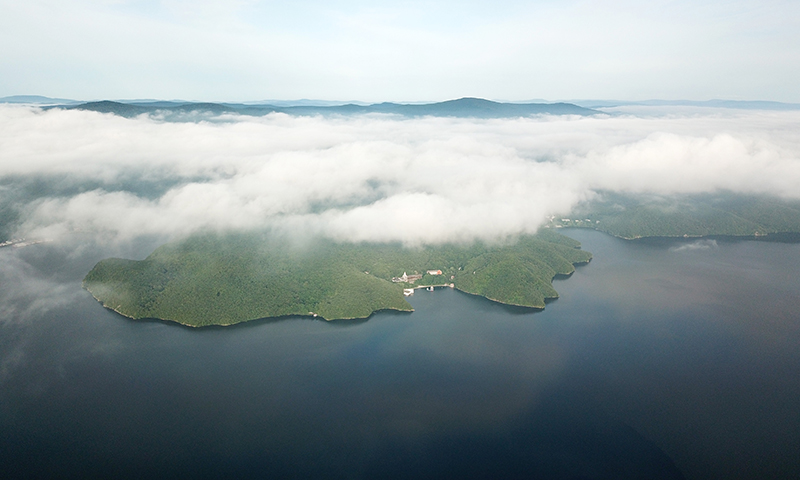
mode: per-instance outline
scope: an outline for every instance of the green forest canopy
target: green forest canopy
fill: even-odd
[[[181,242],[163,245],[142,261],[113,258],[100,261],[85,277],[84,286],[105,306],[133,319],[152,318],[175,321],[189,326],[228,325],[255,319],[291,315],[317,315],[328,320],[367,317],[379,310],[412,311],[411,305],[404,299],[403,288],[431,285],[453,284],[457,289],[504,303],[534,308],[544,308],[545,300],[559,296],[552,286],[553,276],[573,273],[575,264],[589,262],[591,254],[580,249],[577,241],[549,232],[532,236],[525,236],[508,245],[490,245],[482,243],[441,245],[406,249],[401,244],[343,243],[317,239],[300,248],[267,234],[198,235]],[[423,273],[422,278],[413,284],[391,282],[393,278],[404,274]],[[426,270],[442,270],[442,275],[428,275]]]

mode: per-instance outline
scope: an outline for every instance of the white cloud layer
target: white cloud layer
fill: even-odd
[[[19,233],[52,238],[73,231],[94,232],[119,239],[158,235],[176,238],[203,229],[247,229],[274,226],[346,240],[399,241],[409,244],[496,238],[536,231],[549,215],[561,215],[600,190],[664,194],[713,192],[723,190],[800,199],[800,112],[757,112],[671,109],[659,116],[546,117],[491,120],[427,118],[416,119],[376,116],[344,118],[294,117],[278,114],[261,117],[225,117],[216,122],[167,123],[151,117],[128,119],[89,112],[0,107],[0,177],[67,177],[75,184],[92,185],[88,190],[43,196],[27,204]],[[144,195],[147,185],[166,181],[170,184],[155,194]]]

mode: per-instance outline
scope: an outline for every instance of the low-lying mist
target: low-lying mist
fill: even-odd
[[[93,233],[114,243],[157,235],[169,240],[207,229],[217,230],[275,228],[306,235],[317,234],[344,241],[398,241],[411,245],[480,239],[491,241],[537,230],[552,215],[565,215],[580,202],[592,199],[599,191],[664,195],[726,192],[772,195],[789,199],[800,199],[800,112],[777,112],[667,108],[644,115],[623,112],[592,117],[552,116],[486,120],[442,118],[406,118],[389,116],[307,117],[273,114],[262,117],[198,117],[197,121],[168,122],[155,115],[129,119],[86,111],[0,106],[0,213],[5,235],[55,239],[72,232]]]

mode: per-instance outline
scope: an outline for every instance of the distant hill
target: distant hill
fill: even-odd
[[[410,117],[433,116],[442,117],[483,118],[497,118],[520,117],[540,114],[563,115],[594,115],[602,112],[568,103],[502,103],[476,98],[462,98],[455,100],[426,104],[413,104],[383,103],[368,105],[359,105],[355,104],[314,106],[308,105],[282,106],[263,104],[259,105],[227,103],[184,103],[160,101],[135,102],[127,103],[108,101],[91,102],[67,106],[62,108],[95,111],[105,113],[113,113],[121,116],[128,117],[157,112],[178,115],[194,112],[219,114],[226,113],[234,113],[257,116],[278,112],[294,115],[346,115],[378,113],[400,115]]]
[[[15,95],[0,98],[0,103],[24,104],[51,105],[62,105],[80,103],[80,102],[74,100],[58,98],[54,98],[36,95]]]
[[[388,102],[373,104],[356,101],[347,102],[311,99],[250,101],[238,103],[226,102],[194,102],[178,100],[133,99],[84,102],[75,100],[34,95],[14,95],[0,98],[0,103],[25,104],[66,107],[130,116],[161,110],[165,113],[186,113],[197,111],[210,113],[227,112],[258,116],[276,112],[298,115],[307,115],[383,113],[407,116],[429,116],[491,118],[502,118],[540,114],[563,115],[591,115],[599,113],[596,109],[630,106],[689,106],[693,107],[783,111],[800,110],[800,103],[789,103],[772,101],[715,99],[702,101],[690,100],[666,100],[654,99],[638,101],[620,100],[584,99],[561,102],[548,102],[544,100],[533,100],[518,102],[500,102],[468,97],[435,103],[404,103]],[[142,108],[125,108],[126,105]]]
[[[716,99],[704,101],[682,100],[654,100],[634,101],[612,100],[572,100],[576,104],[588,108],[605,108],[625,106],[685,106],[715,108],[743,109],[752,110],[800,110],[800,104],[796,103],[787,103],[771,101],[752,101],[726,100]]]
[[[99,101],[97,102],[91,102],[65,107],[67,110],[88,110],[103,113],[112,113],[126,117],[131,117],[155,111],[156,109],[142,106],[111,101]]]
[[[567,103],[527,103],[523,104],[511,103],[501,103],[478,98],[466,98],[428,104],[407,104],[385,103],[370,105],[362,108],[367,112],[391,113],[409,116],[473,117],[478,118],[497,118],[527,116],[538,114],[569,115],[593,115],[601,112]]]
[[[224,113],[237,113],[236,109],[225,105],[213,103],[192,103],[180,104],[172,102],[163,102],[125,103],[105,100],[101,101],[84,103],[62,107],[71,110],[85,110],[94,111],[102,113],[111,113],[125,117],[133,117],[143,114],[159,112],[186,113],[197,111],[209,112],[217,114]]]

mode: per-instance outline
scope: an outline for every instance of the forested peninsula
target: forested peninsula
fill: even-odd
[[[640,194],[636,195],[607,192],[601,192],[596,198],[577,207],[568,215],[551,217],[546,227],[555,228],[592,228],[623,239],[632,240],[653,237],[693,237],[716,236],[765,238],[789,234],[796,238],[800,232],[800,201],[765,196],[724,193],[661,196]]]
[[[537,235],[520,237],[512,243],[495,245],[483,243],[434,245],[409,249],[400,244],[340,243],[322,239],[310,240],[301,245],[264,233],[211,234],[197,235],[181,242],[166,244],[141,261],[112,258],[100,261],[85,277],[83,285],[104,306],[133,319],[162,319],[190,326],[230,325],[256,319],[297,315],[320,317],[327,320],[365,318],[380,310],[414,311],[404,297],[418,287],[446,286],[506,304],[542,310],[546,300],[559,297],[551,283],[555,275],[570,275],[577,264],[589,262],[592,254],[581,249],[578,241],[545,230]]]

